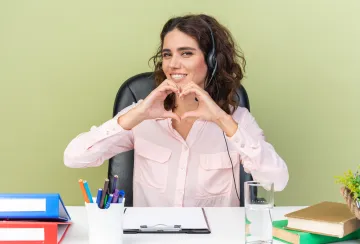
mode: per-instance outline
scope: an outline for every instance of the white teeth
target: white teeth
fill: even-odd
[[[187,75],[178,74],[174,74],[170,76],[174,79],[181,79]]]

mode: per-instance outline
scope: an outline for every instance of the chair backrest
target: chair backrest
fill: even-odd
[[[156,87],[152,71],[136,75],[130,78],[123,83],[119,89],[116,96],[113,109],[113,117],[124,108],[141,99],[145,99],[148,94]],[[115,175],[119,175],[119,179],[116,185],[126,192],[126,197],[125,206],[133,206],[133,180],[134,158],[134,151],[132,150],[127,152],[121,153],[113,157],[109,161],[108,176],[110,180],[111,186]],[[252,180],[252,176],[244,171],[242,164],[241,163],[240,174],[240,198],[240,206],[244,206],[244,182],[247,181]],[[240,107],[246,107],[250,112],[249,100],[245,88],[242,86],[238,89],[236,99],[238,99]]]

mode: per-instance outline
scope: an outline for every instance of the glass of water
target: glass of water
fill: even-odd
[[[247,244],[258,244],[262,243],[266,244],[273,243],[272,230],[272,222],[271,211],[274,205],[274,187],[273,183],[262,183],[254,181],[245,182],[244,188],[245,196],[245,232],[246,234],[245,239]]]

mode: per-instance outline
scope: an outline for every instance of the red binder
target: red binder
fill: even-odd
[[[0,243],[3,244],[5,243],[12,244],[60,244],[63,239],[67,231],[71,224],[71,222],[55,222],[33,221],[0,221]]]

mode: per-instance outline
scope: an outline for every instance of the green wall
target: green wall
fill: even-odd
[[[304,205],[323,200],[342,201],[333,177],[349,169],[355,170],[359,163],[360,127],[360,71],[360,2],[355,0],[350,1],[239,1],[189,1],[123,1],[115,0],[91,1],[3,0],[0,4],[0,112],[1,116],[0,165],[0,192],[60,192],[67,205],[83,204],[77,181],[80,178],[87,179],[94,188],[100,186],[106,176],[107,163],[98,168],[80,169],[68,169],[63,164],[63,150],[74,136],[111,118],[113,102],[118,88],[124,80],[135,74],[151,70],[147,62],[159,43],[158,36],[163,25],[169,17],[190,12],[211,14],[230,29],[247,57],[247,77],[244,83],[250,96],[252,112],[265,132],[268,139],[287,163],[290,171],[290,180],[286,189],[276,195],[277,205]]]

